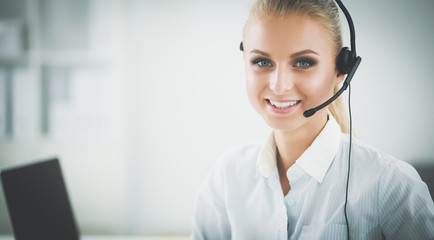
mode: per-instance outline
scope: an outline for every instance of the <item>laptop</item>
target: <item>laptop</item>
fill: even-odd
[[[43,240],[75,240],[79,239],[79,233],[68,196],[59,161],[57,158],[34,162],[29,164],[13,167],[1,170],[1,181],[6,202],[14,234],[16,240]]]

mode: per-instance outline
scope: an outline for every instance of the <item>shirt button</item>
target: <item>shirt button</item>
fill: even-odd
[[[293,199],[288,199],[287,201],[287,205],[291,207],[292,206],[296,203],[295,202]]]

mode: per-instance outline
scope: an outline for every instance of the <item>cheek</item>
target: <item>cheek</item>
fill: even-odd
[[[263,95],[268,85],[267,80],[262,76],[253,73],[252,69],[250,69],[246,68],[246,89],[248,97],[249,100],[252,106],[256,109],[262,104]]]
[[[319,70],[310,74],[305,77],[310,80],[303,81],[303,83],[299,85],[300,91],[304,93],[307,97],[310,104],[319,104],[324,101],[328,99],[333,94],[334,82],[334,72],[328,72],[323,70]]]

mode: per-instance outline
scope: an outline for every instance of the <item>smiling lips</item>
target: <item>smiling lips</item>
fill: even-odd
[[[276,100],[266,99],[267,104],[269,107],[273,112],[282,114],[291,112],[292,111],[298,106],[301,101],[299,100]]]

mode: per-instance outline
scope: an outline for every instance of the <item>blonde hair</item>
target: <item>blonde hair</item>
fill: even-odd
[[[336,57],[338,55],[343,45],[342,37],[341,24],[338,8],[333,0],[257,0],[252,6],[249,17],[245,25],[246,26],[249,22],[252,16],[275,16],[283,18],[291,14],[296,14],[301,16],[305,16],[318,21],[321,24],[327,29],[330,34],[332,42],[334,45],[334,53]],[[341,97],[338,97],[334,102],[329,105],[329,110],[340,126],[342,132],[349,133],[349,129],[348,118]],[[334,94],[340,89],[339,85],[334,85]]]

